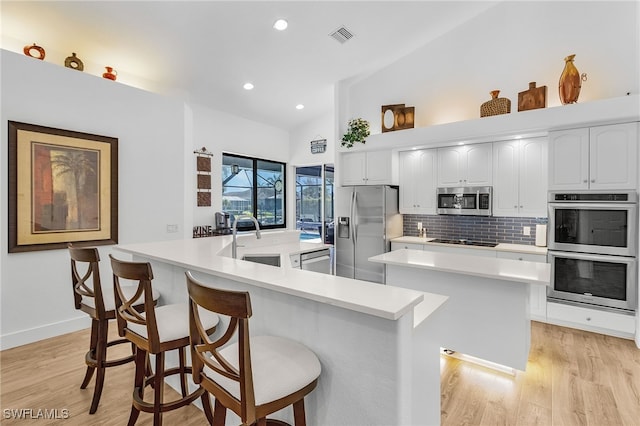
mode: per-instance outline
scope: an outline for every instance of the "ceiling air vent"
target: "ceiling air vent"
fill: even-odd
[[[351,39],[354,35],[354,34],[349,31],[346,27],[342,26],[328,35],[342,44],[346,42]]]

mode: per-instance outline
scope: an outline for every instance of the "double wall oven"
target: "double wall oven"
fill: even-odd
[[[637,250],[638,197],[635,191],[604,192],[594,191],[553,192],[549,192],[548,205],[549,210],[548,259],[551,266],[552,285],[548,293],[549,300],[568,303],[585,304],[600,308],[631,313],[637,308]]]

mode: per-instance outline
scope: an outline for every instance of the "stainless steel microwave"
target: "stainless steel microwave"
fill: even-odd
[[[454,215],[469,215],[492,216],[492,187],[488,186],[470,186],[468,187],[441,187],[437,189],[437,214]]]

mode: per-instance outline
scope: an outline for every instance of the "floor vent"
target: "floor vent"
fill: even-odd
[[[346,27],[343,26],[329,34],[332,38],[336,40],[342,44],[353,38],[354,34],[349,31]]]

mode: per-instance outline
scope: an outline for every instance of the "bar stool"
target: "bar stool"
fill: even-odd
[[[191,366],[186,366],[185,349],[189,344],[188,303],[172,304],[155,307],[151,298],[153,274],[151,266],[148,262],[131,262],[119,260],[110,255],[113,277],[117,319],[119,335],[129,340],[136,346],[133,400],[128,426],[134,425],[141,411],[154,413],[154,425],[162,425],[162,413],[190,404],[198,398],[202,399],[203,406],[208,420],[212,418],[209,396],[201,386],[189,394],[187,378],[192,372]],[[168,402],[164,402],[164,377],[176,374],[180,375],[181,394],[182,398]],[[202,311],[201,316],[204,330],[208,333],[214,332],[219,320],[218,314]],[[178,349],[179,366],[165,370],[165,352]],[[137,282],[137,291],[133,297],[128,297],[123,291],[121,281],[127,280]],[[147,354],[155,354],[155,369],[150,377],[145,378]],[[141,296],[144,301],[144,313],[139,312],[133,308],[133,299]],[[144,401],[144,390],[150,384],[153,388],[153,402]]]
[[[306,424],[304,397],[316,387],[321,370],[320,362],[314,353],[304,345],[282,337],[249,335],[249,319],[252,315],[250,293],[211,288],[195,281],[191,273],[186,272],[187,282],[190,299],[189,317],[191,338],[191,351],[194,381],[216,397],[212,425],[224,426],[226,417],[226,410],[230,409],[240,417],[243,425],[286,424],[276,420],[267,421],[266,416],[293,404],[295,426],[302,426]],[[203,323],[202,308],[230,319],[226,331],[213,342],[210,338]],[[226,345],[237,332],[237,342]]]
[[[128,340],[124,339],[108,340],[108,331],[109,321],[115,319],[115,302],[112,290],[103,293],[101,284],[99,266],[100,257],[97,248],[78,247],[68,244],[68,248],[71,261],[71,269],[72,285],[75,308],[88,314],[92,320],[89,352],[85,356],[85,361],[88,366],[80,389],[86,389],[95,371],[97,371],[95,386],[89,413],[94,414],[97,410],[104,384],[106,368],[125,364],[134,360],[135,346],[131,344],[132,350],[132,355],[112,360],[107,360],[107,348],[122,344],[130,344]],[[135,295],[135,289],[126,286],[123,290],[129,296]],[[159,292],[154,292],[152,298],[155,303],[159,297]],[[141,299],[134,309],[142,309]]]

